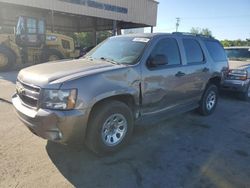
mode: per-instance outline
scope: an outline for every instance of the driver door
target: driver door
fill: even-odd
[[[145,115],[158,112],[164,111],[178,106],[187,102],[186,94],[190,87],[187,73],[184,66],[182,65],[181,56],[178,43],[176,39],[171,37],[165,37],[158,40],[151,51],[145,66],[143,66],[142,80],[142,113]],[[164,64],[156,66],[151,66],[149,61],[157,56],[164,56],[168,61]]]

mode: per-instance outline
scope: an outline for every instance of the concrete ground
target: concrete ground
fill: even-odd
[[[16,72],[0,73],[0,187],[76,187],[93,188],[97,187],[128,188],[140,187],[171,188],[208,188],[212,187],[225,188],[246,188],[250,187],[250,103],[240,101],[234,96],[223,95],[214,114],[208,117],[202,117],[194,112],[183,114],[149,126],[140,126],[136,128],[134,135],[128,146],[115,155],[101,158],[94,155],[85,148],[79,150],[46,141],[34,135],[17,119],[10,101],[11,96],[15,90]]]

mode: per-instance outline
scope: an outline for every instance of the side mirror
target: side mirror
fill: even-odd
[[[160,54],[158,54],[153,57],[149,59],[149,66],[154,67],[160,66],[168,64],[168,61],[166,55]]]

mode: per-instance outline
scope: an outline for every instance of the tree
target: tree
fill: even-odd
[[[99,31],[97,34],[97,43],[99,44],[100,43],[109,37],[112,36],[112,32],[110,31]]]
[[[229,40],[225,39],[225,40],[220,41],[224,47],[237,46],[250,46],[250,39],[243,40],[237,39],[239,40]]]
[[[76,43],[77,44],[82,48],[86,47],[90,47],[94,45],[93,38],[94,37],[92,32],[82,32],[80,33],[74,33],[74,36],[73,37]],[[100,31],[98,32],[97,33],[97,44],[101,42],[112,35],[112,32],[110,31]]]
[[[197,28],[192,27],[190,31],[191,33],[196,34],[200,34],[200,28],[195,27]]]
[[[231,45],[231,41],[227,40],[222,40],[221,42],[224,47],[230,47]]]
[[[212,36],[212,31],[207,28],[201,28],[203,29],[196,27],[197,28],[192,27],[190,31],[191,33],[195,34],[199,34],[207,36]]]
[[[93,37],[92,33],[88,32],[83,32],[79,33],[74,33],[73,39],[74,38],[76,44],[82,48],[87,47],[93,46]]]

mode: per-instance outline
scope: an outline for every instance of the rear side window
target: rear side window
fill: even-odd
[[[183,43],[186,55],[188,65],[189,64],[198,63],[202,63],[204,61],[204,57],[203,52],[200,46],[200,45],[197,40],[193,39],[183,39]]]
[[[166,38],[161,40],[160,40],[156,45],[151,54],[151,57],[154,58],[154,56],[159,55],[165,55],[167,57],[168,63],[167,65],[179,65],[181,64],[181,60],[179,50],[179,48],[176,40],[172,38]]]
[[[227,59],[225,52],[223,48],[219,42],[215,41],[204,41],[210,55],[215,62],[224,61],[228,60]]]

